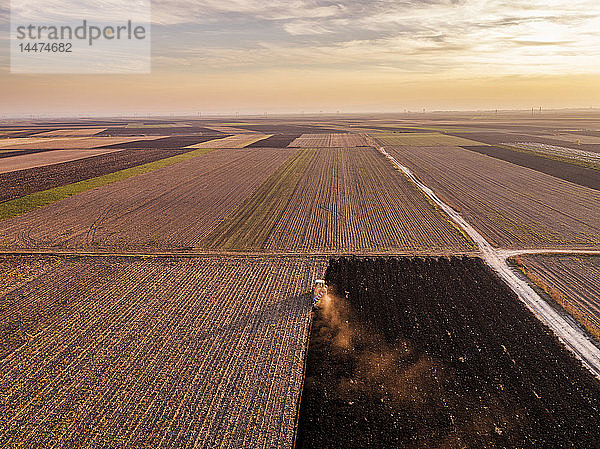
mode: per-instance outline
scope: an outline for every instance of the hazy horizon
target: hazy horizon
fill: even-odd
[[[196,2],[153,1],[152,40],[152,75],[10,75],[7,33],[3,33],[0,68],[3,98],[0,115],[51,114],[55,115],[168,114],[234,114],[346,112],[400,112],[404,110],[477,110],[546,108],[587,108],[600,106],[600,13],[594,0],[550,1],[533,0],[524,5],[514,1],[490,0],[373,1],[359,4],[347,1],[275,0],[258,3],[238,0],[224,4],[212,1]],[[0,30],[8,31],[10,13],[7,0],[0,5]],[[60,1],[55,7],[67,6],[69,1]]]

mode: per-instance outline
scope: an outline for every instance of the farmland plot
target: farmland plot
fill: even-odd
[[[254,134],[239,134],[195,144],[185,148],[242,148],[270,137],[270,135],[256,133]]]
[[[259,140],[251,144],[247,145],[248,148],[283,148],[287,147],[290,143],[300,136],[300,134],[274,134],[267,138]]]
[[[545,174],[460,148],[448,147],[386,147],[387,151],[401,163],[407,166],[428,186],[454,208],[495,246],[504,248],[595,247],[600,243],[600,192],[565,181]]]
[[[331,262],[325,275],[332,294],[324,298],[314,315],[308,352],[306,378],[302,397],[297,448],[449,448],[596,447],[600,437],[600,383],[519,300],[479,258],[440,258],[416,259],[392,258],[388,259],[338,259]]]
[[[584,143],[578,144],[571,141],[566,141],[555,136],[549,136],[537,134],[520,134],[494,131],[488,132],[471,132],[450,132],[451,135],[479,142],[491,145],[496,145],[507,142],[529,142],[544,145],[560,146],[569,147],[574,149],[592,152],[600,152],[600,144],[588,143]],[[459,144],[449,144],[458,146],[469,145],[479,145],[476,143],[469,144],[461,143]]]
[[[174,136],[149,139],[142,137],[135,140],[113,145],[108,145],[101,148],[115,148],[138,149],[174,149],[187,147],[201,143],[210,141],[222,137],[226,137],[226,135],[201,135],[196,136]]]
[[[137,123],[130,126],[111,128],[106,129],[98,133],[97,136],[148,136],[152,135],[157,136],[175,136],[180,135],[184,136],[201,135],[223,135],[220,132],[207,128],[195,126],[174,126],[167,123],[144,126],[139,126]]]
[[[105,130],[105,128],[73,128],[71,129],[62,129],[50,131],[42,132],[32,136],[39,137],[90,137],[95,135]]]
[[[468,250],[472,248],[465,238],[440,214],[425,199],[401,174],[396,171],[372,148],[319,149],[312,160],[283,213],[265,245],[269,250],[330,251],[431,251]]]
[[[280,123],[267,121],[267,122],[260,124],[231,123],[230,126],[232,126],[250,131],[288,135],[297,134],[297,137],[305,133],[310,133],[314,134],[319,133],[332,133],[339,132],[341,130],[318,126],[314,122],[300,123],[295,122],[293,123]]]
[[[513,147],[502,146],[500,147],[489,146],[464,146],[463,148],[541,172],[589,188],[600,190],[600,154],[596,153],[581,152],[587,155],[596,155],[586,159],[575,153],[578,150],[567,149],[563,156],[554,155]],[[537,147],[538,144],[533,144]]]
[[[480,145],[480,143],[467,139],[444,134],[428,132],[430,133],[371,133],[371,136],[378,141],[381,145],[388,146],[400,146],[404,145],[413,146],[448,146],[471,145]]]
[[[271,149],[252,150],[240,149],[218,150],[166,167],[87,191],[17,217],[0,222],[0,246],[15,248],[56,247],[69,248],[161,249],[177,249],[193,247],[229,213],[242,203],[254,190],[290,156],[289,150]]]
[[[96,156],[92,156],[67,162],[0,174],[0,202],[5,201],[44,190],[115,172],[121,170],[192,151],[191,149],[168,150],[148,149],[150,150],[101,150],[109,152]]]
[[[534,154],[551,159],[558,160],[581,166],[588,167],[600,170],[600,153],[557,146],[536,143],[534,142],[513,142],[508,144],[518,151]]]
[[[327,134],[322,133],[318,134],[304,134],[292,142],[288,147],[318,148],[323,147],[343,147],[347,148],[363,146],[368,146],[368,144],[363,136],[359,134],[349,133],[331,133]]]
[[[23,170],[48,165],[71,161],[88,157],[120,151],[116,149],[85,149],[81,150],[56,150],[33,153],[20,155],[2,159],[2,167],[0,167],[0,174],[19,170]]]
[[[117,145],[115,148],[124,148],[129,145],[134,141],[145,141],[149,146],[151,141],[158,139],[155,135],[150,137],[84,137],[62,138],[26,138],[4,139],[0,141],[0,146],[2,149],[25,150],[45,150],[68,149],[81,149],[102,148]]]
[[[581,323],[593,335],[600,341],[600,257],[584,256],[526,255],[515,259],[530,280],[549,294],[552,298]]]
[[[2,293],[2,322],[12,326],[18,344],[0,360],[0,447],[133,447],[258,448],[291,447],[303,372],[304,347],[308,332],[311,282],[324,273],[325,259],[208,257],[191,259],[67,258],[50,263],[36,275]],[[39,264],[38,259],[7,258],[0,263],[0,285],[16,282],[5,276],[4,264],[16,268]]]
[[[230,250],[257,250],[261,249],[286,207],[299,181],[315,154],[315,150],[307,149],[300,149],[283,164],[241,205],[230,215],[224,220],[201,242],[199,246],[213,249]]]

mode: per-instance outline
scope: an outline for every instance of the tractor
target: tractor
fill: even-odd
[[[323,297],[327,292],[327,286],[324,280],[320,279],[319,279],[315,281],[313,296],[313,309],[316,308],[318,303]]]

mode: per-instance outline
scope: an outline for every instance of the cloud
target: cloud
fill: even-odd
[[[505,74],[557,73],[600,73],[600,12],[596,0],[453,0],[303,0],[229,0],[154,0],[152,6],[154,66],[159,70],[257,70],[265,68],[332,68],[342,70],[394,70],[418,73],[463,72]],[[63,13],[70,2],[77,5],[77,11],[89,10],[92,17],[104,9],[109,11],[122,5],[122,0],[46,0],[47,10]],[[16,3],[22,13],[36,15],[33,4],[42,0],[20,0]],[[0,6],[0,24],[5,20]]]
[[[183,49],[175,41],[172,50],[185,58],[188,64],[200,64],[204,67],[239,68],[244,66],[258,68],[269,66],[321,67],[345,64],[349,70],[376,65],[418,72],[424,70],[490,70],[496,73],[524,73],[559,72],[575,65],[591,72],[600,70],[597,43],[600,39],[600,16],[592,13],[597,8],[595,0],[531,0],[527,2],[503,0],[440,0],[368,1],[270,0],[260,2],[241,0],[226,2],[208,0],[200,3],[169,0],[154,3],[154,22],[167,28],[178,29],[192,23],[196,30],[210,26],[211,32],[195,34],[194,48]],[[159,46],[167,50],[168,41]],[[208,44],[202,47],[203,39]]]

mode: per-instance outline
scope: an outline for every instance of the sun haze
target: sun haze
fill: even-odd
[[[600,16],[597,0],[532,0],[525,2],[510,0],[460,0],[354,1],[274,0],[258,2],[239,0],[229,2],[156,0],[152,5],[152,73],[148,75],[107,76],[43,75],[11,75],[7,45],[0,54],[0,81],[3,87],[2,114],[37,113],[188,113],[200,111],[207,113],[330,112],[396,111],[430,109],[478,109],[548,107],[588,107],[598,104],[600,75]],[[0,6],[0,30],[8,30],[10,11],[7,5]]]

